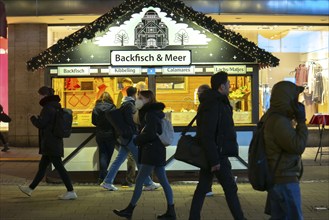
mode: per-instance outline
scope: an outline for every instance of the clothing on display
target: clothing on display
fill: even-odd
[[[303,85],[307,84],[308,80],[308,67],[305,66],[305,64],[301,64],[295,69],[296,71],[295,77],[296,79],[296,85],[301,86],[305,86]]]

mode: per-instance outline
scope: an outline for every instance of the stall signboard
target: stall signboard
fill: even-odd
[[[150,50],[142,51],[112,51],[110,54],[111,65],[116,66],[152,66],[175,65],[190,65],[191,61],[191,52],[188,50],[178,50],[180,51],[172,50],[164,50],[158,51]]]
[[[131,75],[138,75],[142,74],[142,70],[141,67],[123,67],[125,66],[119,67],[111,67],[110,65],[109,69],[109,73],[112,75],[122,75],[126,74]]]
[[[82,63],[86,64],[95,65],[128,66],[186,66],[204,64],[206,63],[215,65],[221,62],[232,63],[255,63],[254,59],[243,51],[202,27],[182,15],[173,13],[167,13],[158,7],[148,6],[150,7],[137,8],[110,22],[105,30],[95,32],[95,36],[91,39],[84,39],[82,43],[75,47],[60,58],[59,63],[69,65]]]
[[[58,75],[61,76],[86,76],[90,75],[90,67],[83,67],[79,66],[81,67],[58,67]]]
[[[191,74],[195,74],[195,66],[165,66],[163,67],[162,68],[162,74],[170,75],[171,74],[177,75],[182,74],[182,75]]]
[[[214,68],[214,73],[216,73],[220,71],[223,71],[228,73],[229,74],[246,74],[247,72],[247,70],[246,65],[221,65],[219,66],[215,65]]]

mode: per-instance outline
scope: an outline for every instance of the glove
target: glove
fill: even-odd
[[[304,123],[306,120],[305,106],[302,103],[298,102],[296,106],[296,104],[294,105],[293,106],[294,111],[297,123]]]
[[[37,119],[36,116],[32,115],[30,118],[31,122],[32,121]]]

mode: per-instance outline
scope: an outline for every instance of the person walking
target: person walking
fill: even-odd
[[[205,91],[211,89],[211,87],[207,84],[203,84],[199,86],[197,90],[197,95],[200,103],[200,95]],[[212,190],[212,183],[209,189],[206,194],[206,197],[210,197],[215,195],[214,194]]]
[[[137,147],[133,141],[133,138],[137,135],[133,135],[130,140],[123,139],[122,137],[119,137],[119,148],[117,156],[111,165],[104,180],[101,184],[102,187],[111,191],[115,191],[119,189],[113,185],[114,180],[121,165],[126,160],[129,153],[132,153],[134,163],[137,163],[134,161],[138,161],[138,151]],[[133,115],[137,111],[135,107],[135,101],[136,97],[137,89],[133,87],[126,88],[127,96],[123,97],[123,102],[121,107],[124,112],[124,117],[129,126],[133,129],[136,134],[137,131],[136,126],[133,120]],[[160,184],[154,183],[148,175],[144,182],[144,190],[151,191],[156,189],[160,187]],[[139,167],[138,163],[136,167]]]
[[[200,220],[201,216],[201,211],[206,194],[211,186],[214,174],[224,190],[226,201],[233,217],[236,220],[240,220],[245,219],[244,216],[237,193],[238,189],[231,170],[231,164],[227,156],[221,154],[221,147],[216,143],[219,141],[228,146],[231,145],[236,144],[236,133],[234,127],[232,107],[230,106],[228,97],[230,86],[230,82],[228,79],[228,74],[222,71],[215,74],[211,77],[211,89],[204,91],[200,96],[200,104],[198,108],[197,127],[196,136],[200,144],[205,151],[207,159],[209,162],[209,169],[200,169],[199,176],[199,181],[193,196],[189,216],[189,220]],[[219,123],[219,114],[223,115]]]
[[[61,109],[60,98],[58,95],[54,95],[54,91],[51,87],[43,86],[38,91],[40,96],[40,100],[39,104],[43,107],[39,116],[31,116],[30,119],[33,125],[39,129],[40,137],[39,152],[42,156],[40,161],[38,170],[32,182],[29,186],[21,185],[18,186],[21,191],[27,195],[31,196],[33,192],[45,175],[47,168],[51,163],[55,167],[59,174],[66,187],[67,192],[57,198],[64,200],[72,200],[77,199],[77,195],[74,190],[69,176],[64,166],[61,158],[64,154],[63,142],[63,138],[55,136],[52,131],[54,126],[56,113],[57,109]]]
[[[270,101],[270,107],[261,120],[266,120],[264,131],[265,148],[270,171],[275,169],[274,178],[274,186],[268,191],[266,209],[265,213],[270,215],[272,219],[287,219],[302,220],[303,216],[301,202],[301,196],[299,182],[303,171],[301,156],[305,149],[308,135],[308,130],[306,124],[305,108],[303,104],[298,102],[298,97],[305,87],[297,86],[292,82],[284,81],[280,81],[273,86]],[[297,122],[296,128],[293,125],[293,119]]]
[[[123,187],[132,187],[135,181],[136,169],[136,163],[134,159],[134,157],[130,151],[127,156],[127,170],[125,178],[122,184]],[[134,84],[130,77],[126,77],[122,79],[122,88],[119,93],[118,95],[117,102],[117,108],[120,108],[124,100],[124,99],[127,95],[127,90],[128,88],[133,86]]]
[[[161,119],[165,117],[163,111],[165,106],[162,102],[157,102],[152,91],[149,90],[139,91],[139,95],[138,97],[139,101],[143,103],[143,107],[139,111],[139,117],[142,129],[139,135],[137,135],[134,141],[139,147],[139,156],[140,168],[136,180],[135,188],[129,204],[124,210],[112,210],[117,216],[129,218],[133,215],[133,211],[142,193],[143,183],[153,170],[158,178],[164,190],[167,202],[167,211],[163,214],[157,216],[157,219],[163,219],[172,220],[176,219],[172,190],[166,175],[165,167],[166,163],[166,149],[160,140],[157,134],[162,134]]]
[[[105,111],[110,110],[114,110],[115,106],[113,100],[108,92],[103,92],[100,97],[96,102],[96,104],[92,112],[92,124],[96,126],[96,141],[98,146],[99,154],[99,163],[100,169],[98,183],[102,183],[107,173],[107,169],[111,160],[116,143],[115,136],[113,128],[105,116]]]
[[[0,103],[0,122],[4,122],[8,123],[12,120],[11,119],[3,110],[3,107]],[[9,144],[5,139],[3,135],[0,130],[0,139],[3,144],[3,149],[0,150],[3,152],[7,152],[9,149]]]

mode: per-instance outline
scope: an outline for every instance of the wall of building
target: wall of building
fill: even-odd
[[[44,71],[28,72],[26,68],[26,61],[37,54],[47,49],[47,24],[13,24],[8,27],[9,32],[8,35],[8,78],[9,84],[8,88],[9,96],[9,111],[12,118],[8,135],[8,138],[10,145],[20,147],[34,147],[38,146],[38,131],[31,123],[29,118],[33,114],[40,114],[39,96],[37,93],[38,88],[44,84]]]

